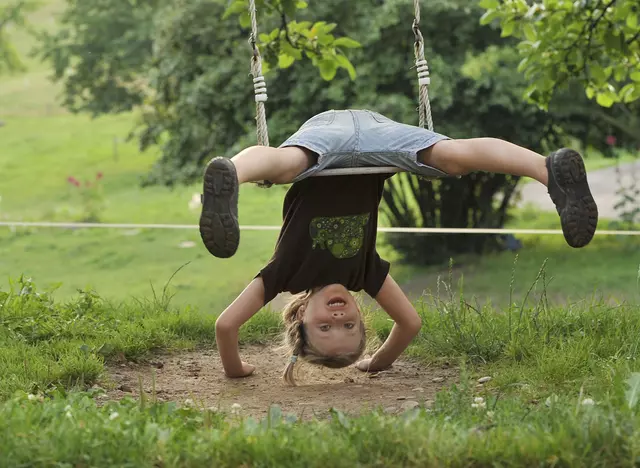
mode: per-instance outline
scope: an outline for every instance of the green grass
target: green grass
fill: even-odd
[[[596,238],[587,249],[569,249],[561,237],[522,236],[525,246],[518,254],[505,252],[480,258],[456,257],[455,268],[414,268],[394,263],[392,273],[413,293],[431,292],[415,303],[425,325],[406,353],[424,365],[446,361],[462,365],[460,383],[440,393],[433,407],[395,417],[375,412],[354,419],[338,412],[302,423],[274,408],[268,421],[241,420],[217,412],[146,400],[96,403],[91,385],[100,379],[108,363],[149,358],[159,351],[179,351],[214,344],[216,316],[270,258],[277,232],[243,232],[241,249],[231,260],[213,259],[201,245],[197,231],[4,229],[0,231],[0,460],[0,466],[133,466],[138,467],[237,466],[630,466],[639,464],[637,399],[629,389],[638,389],[640,317],[638,310],[640,246],[635,238]],[[91,119],[66,113],[55,101],[60,88],[48,82],[46,66],[27,57],[28,73],[0,78],[0,220],[77,220],[85,216],[79,192],[65,181],[70,176],[89,181],[102,171],[105,207],[99,217],[105,222],[196,224],[198,214],[187,207],[198,186],[142,189],[137,182],[158,155],[152,151],[141,155],[134,143],[123,141],[136,119],[133,114]],[[242,188],[240,224],[279,224],[283,189]],[[280,316],[264,309],[241,330],[241,343],[268,343],[280,334]],[[559,228],[556,215],[519,210],[509,226]],[[376,309],[365,310],[373,344],[379,344],[390,332],[389,318]],[[64,8],[64,0],[51,0],[32,19],[36,27],[55,27],[50,18]],[[15,35],[19,49],[26,53],[33,47],[33,38],[21,33]],[[589,171],[616,161],[587,157]],[[476,377],[488,374],[494,378],[487,386],[476,388]],[[471,407],[478,396],[487,404],[483,409]],[[582,405],[584,398],[593,399],[597,405]]]
[[[85,291],[69,302],[59,303],[27,281],[15,285],[13,291],[1,294],[0,375],[10,377],[0,380],[0,466],[255,466],[461,466],[535,466],[628,466],[636,463],[638,417],[636,409],[640,378],[638,371],[640,318],[634,305],[612,307],[597,301],[557,308],[545,301],[545,276],[539,275],[537,292],[505,309],[468,305],[457,291],[441,302],[417,304],[424,326],[407,353],[421,363],[447,361],[461,364],[462,374],[458,383],[439,393],[432,408],[414,410],[395,417],[377,411],[355,418],[334,411],[303,423],[273,407],[266,421],[243,419],[204,408],[156,402],[153,398],[96,404],[93,398],[102,390],[89,388],[102,374],[104,363],[123,359],[143,359],[160,350],[180,350],[208,344],[213,340],[215,315],[173,308],[160,291],[154,300],[113,304]],[[278,315],[262,312],[242,328],[241,343],[261,342],[275,338],[280,331]],[[380,342],[388,336],[391,327],[382,313],[367,310],[369,332]],[[479,375],[493,375],[491,382],[479,389],[474,382]]]

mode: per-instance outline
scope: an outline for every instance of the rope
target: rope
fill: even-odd
[[[420,5],[419,0],[414,0],[414,20],[412,28],[415,36],[415,42],[414,46],[419,86],[419,125],[424,128],[426,123],[428,129],[433,131],[433,121],[428,91],[428,87],[430,83],[429,68],[424,52],[424,42],[422,34],[419,28],[420,16]]]
[[[199,229],[199,225],[169,224],[137,224],[115,223],[75,223],[53,222],[26,222],[10,221],[8,222],[0,222],[0,227],[33,227],[79,229],[99,228],[106,229],[158,229],[191,230]],[[430,233],[443,234],[505,234],[538,235],[562,235],[563,231],[559,229],[515,229],[481,228],[438,228],[378,227],[377,232],[398,233],[413,233],[426,234]],[[599,230],[594,233],[598,236],[616,235],[621,236],[640,236],[640,231],[612,230]],[[264,225],[246,225],[239,228],[244,231],[279,231],[281,226],[274,225],[270,226]]]
[[[255,0],[249,0],[249,6],[251,21],[251,31],[249,41],[252,48],[251,69],[251,74],[253,78],[256,107],[256,117],[257,139],[258,145],[265,146],[269,146],[269,142],[268,127],[266,117],[265,103],[268,99],[266,82],[262,73],[262,63],[261,56],[256,44],[258,35],[257,20],[257,16]],[[269,187],[273,184],[268,181],[263,181],[256,184],[263,187]]]

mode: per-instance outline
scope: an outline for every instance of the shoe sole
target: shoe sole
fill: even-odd
[[[567,242],[571,247],[578,248],[586,246],[592,239],[596,231],[598,220],[598,211],[596,203],[592,195],[588,184],[586,170],[583,159],[578,152],[567,150],[556,155],[552,160],[552,169],[557,182],[566,197],[566,204],[560,215],[563,233]]]
[[[227,160],[215,159],[206,167],[203,186],[203,206],[199,224],[200,235],[205,246],[210,253],[219,258],[229,258],[236,252],[239,244],[239,225],[237,219],[233,214],[233,199],[238,190],[238,184],[235,172]]]

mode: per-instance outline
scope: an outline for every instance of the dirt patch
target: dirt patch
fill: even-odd
[[[332,407],[349,414],[355,414],[380,407],[389,413],[400,412],[410,407],[430,405],[438,391],[454,382],[457,377],[457,371],[447,366],[429,367],[406,361],[398,360],[391,369],[377,374],[364,374],[353,367],[335,370],[302,364],[298,365],[296,372],[297,387],[288,387],[280,380],[285,360],[278,350],[268,347],[250,346],[241,351],[243,359],[257,366],[255,373],[251,376],[243,379],[229,379],[224,376],[216,350],[197,351],[157,357],[155,361],[144,363],[129,363],[112,366],[108,368],[107,395],[109,399],[120,399],[126,396],[140,397],[140,376],[145,394],[152,397],[154,374],[156,398],[161,401],[175,401],[182,404],[189,398],[198,406],[214,407],[222,411],[231,411],[234,404],[240,404],[240,414],[260,418],[266,415],[270,406],[277,403],[285,413],[290,413],[306,419],[324,414]]]

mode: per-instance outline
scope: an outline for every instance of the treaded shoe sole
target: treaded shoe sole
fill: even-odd
[[[564,148],[551,155],[550,164],[557,186],[564,196],[564,204],[557,194],[549,194],[556,205],[560,216],[563,233],[567,242],[571,247],[578,248],[586,246],[592,239],[596,231],[598,220],[598,209],[589,187],[587,179],[586,169],[582,158],[578,152]]]
[[[199,224],[200,235],[205,246],[210,253],[219,258],[228,258],[234,255],[239,245],[239,226],[237,216],[238,190],[238,181],[235,168],[232,162],[225,158],[214,158],[205,169],[202,202],[203,206]]]

